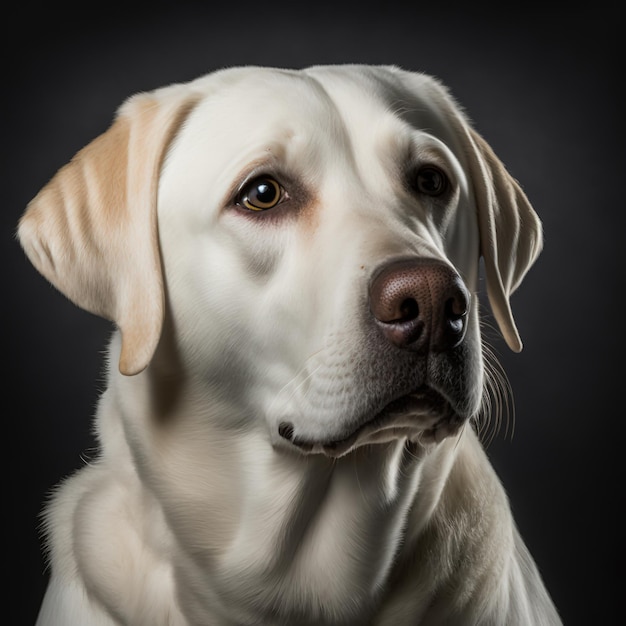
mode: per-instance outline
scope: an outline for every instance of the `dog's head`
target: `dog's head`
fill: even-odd
[[[514,351],[522,349],[508,300],[541,249],[540,222],[519,187],[442,86],[432,78],[391,67],[333,66],[297,71],[245,68],[221,71],[185,85],[176,85],[133,97],[122,106],[111,128],[78,153],[31,202],[19,225],[19,237],[34,266],[77,305],[113,321],[122,333],[118,368],[127,377],[143,372],[165,340],[175,345],[183,375],[237,406],[242,425],[262,423],[274,445],[338,456],[360,444],[402,436],[439,440],[477,412],[482,397],[482,364],[476,296],[479,260],[483,256],[490,304],[504,338]]]

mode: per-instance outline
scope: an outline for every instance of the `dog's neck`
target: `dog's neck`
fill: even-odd
[[[448,440],[428,449],[401,440],[360,448],[339,459],[274,450],[262,425],[251,426],[232,405],[203,405],[202,398],[186,389],[173,404],[165,380],[156,381],[149,372],[131,380],[117,377],[103,401],[116,403],[116,413],[122,417],[123,431],[138,476],[154,477],[146,487],[160,505],[171,541],[168,550],[181,550],[185,558],[173,557],[177,593],[208,623],[217,616],[219,623],[272,623],[277,615],[299,624],[337,622],[367,614],[379,600],[401,546],[405,545],[407,520],[410,514],[413,535],[428,521],[438,501],[455,455],[455,440]],[[167,401],[155,412],[144,412],[157,387]],[[183,484],[194,485],[186,492],[180,488]],[[176,516],[181,509],[187,512],[183,518]],[[116,388],[127,388],[118,394]]]

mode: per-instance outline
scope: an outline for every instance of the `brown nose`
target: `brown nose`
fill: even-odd
[[[464,337],[470,296],[460,277],[451,267],[435,259],[416,259],[397,261],[386,265],[375,277],[370,286],[369,294],[371,311],[384,335],[395,346],[419,352],[443,352],[459,345]]]

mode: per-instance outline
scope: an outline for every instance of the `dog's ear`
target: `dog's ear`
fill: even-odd
[[[163,94],[137,94],[121,106],[111,127],[84,148],[60,170],[29,204],[19,223],[18,237],[27,255],[38,271],[73,302],[86,310],[115,322],[122,333],[122,345],[119,368],[124,375],[136,375],[148,365],[160,338],[164,308],[163,281],[158,243],[156,208],[159,172],[167,148],[180,125],[193,105],[189,98],[171,88]]]
[[[423,74],[410,73],[403,75],[405,80],[409,77],[411,88],[427,95],[426,110],[430,109],[433,114],[428,121],[429,127],[437,129],[444,122],[443,134],[449,139],[450,129],[460,144],[460,157],[465,161],[475,197],[480,238],[480,251],[484,261],[488,296],[493,313],[501,332],[509,347],[516,352],[522,351],[522,343],[511,311],[510,298],[541,251],[543,240],[541,223],[523,191],[484,139],[474,130],[462,109],[441,82]],[[420,107],[418,111],[422,116],[424,108]]]
[[[481,253],[484,261],[488,296],[494,316],[509,347],[516,352],[522,351],[522,343],[512,313],[509,299],[541,251],[543,239],[541,223],[524,192],[487,143],[476,131],[467,126],[466,130],[469,149],[469,165],[477,206]]]

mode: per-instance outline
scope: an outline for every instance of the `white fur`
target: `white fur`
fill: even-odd
[[[109,346],[107,389],[100,399],[96,419],[101,455],[59,486],[46,514],[52,576],[37,626],[278,625],[415,624],[555,625],[561,623],[512,519],[506,496],[470,423],[480,410],[484,380],[476,296],[479,255],[485,256],[490,300],[503,333],[514,350],[521,347],[507,301],[541,248],[541,228],[525,197],[437,80],[393,68],[341,66],[294,71],[239,67],[135,97],[123,106],[111,130],[77,157],[32,203],[20,226],[21,241],[36,267],[79,305],[113,319],[120,326]],[[461,389],[467,419],[461,429],[440,427],[429,414],[401,415],[383,430],[365,429],[355,444],[335,456],[297,448],[277,434],[281,422],[290,421],[299,437],[315,443],[339,439],[400,392],[431,375],[413,373],[402,349],[388,347],[369,318],[368,287],[376,270],[395,258],[430,257],[455,268],[473,295],[461,368],[447,372]],[[233,192],[252,171],[280,176],[292,203],[264,215],[249,214],[231,204]],[[453,191],[442,204],[408,191],[403,176],[409,161],[439,164],[452,180]],[[151,298],[129,305],[138,286],[144,285]],[[129,165],[119,174],[110,173],[111,155]],[[99,278],[103,262],[116,269],[111,280]],[[136,274],[134,257],[143,259],[141,274]],[[155,223],[150,235],[140,224]],[[71,264],[81,258],[80,276]]]

